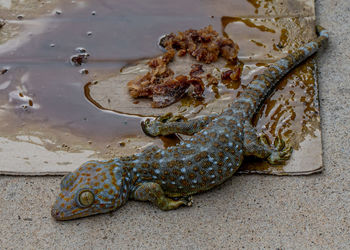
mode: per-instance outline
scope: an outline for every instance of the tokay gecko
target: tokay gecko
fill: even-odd
[[[109,161],[90,161],[85,163],[75,171],[65,176],[60,185],[61,191],[52,208],[51,214],[57,220],[68,220],[112,211],[123,205],[130,199],[151,202],[162,210],[170,210],[175,209],[183,205],[188,206],[193,205],[191,195],[208,190],[222,183],[233,175],[240,166],[245,156],[254,156],[265,160],[272,164],[282,164],[290,158],[292,151],[291,147],[287,146],[282,138],[276,137],[273,146],[269,144],[266,136],[258,136],[256,131],[251,122],[253,116],[260,108],[263,102],[276,86],[281,78],[297,65],[313,54],[328,41],[328,32],[317,26],[318,38],[297,49],[292,53],[274,63],[269,65],[264,72],[251,81],[244,92],[227,108],[220,114],[186,121],[172,117],[163,117],[153,120],[147,120],[142,123],[142,127],[145,133],[152,136],[180,133],[193,136],[177,145],[163,149],[153,146],[146,148],[143,152],[126,157],[115,158]]]

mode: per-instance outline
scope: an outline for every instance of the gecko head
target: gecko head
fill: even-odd
[[[61,182],[60,188],[61,189],[60,193],[52,207],[51,214],[56,220],[69,220],[112,211],[124,204],[128,200],[130,181],[130,177],[126,168],[122,168],[118,163],[112,161],[108,162],[89,161],[85,163],[79,168],[73,172],[65,176]]]

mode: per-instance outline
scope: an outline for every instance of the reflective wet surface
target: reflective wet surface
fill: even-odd
[[[128,78],[128,68],[138,65],[145,59],[159,55],[163,52],[157,47],[158,38],[164,34],[194,28],[202,28],[210,24],[223,35],[231,38],[240,45],[239,57],[244,65],[242,80],[229,84],[221,83],[217,86],[207,86],[206,97],[203,102],[196,102],[190,98],[186,98],[172,107],[171,111],[184,114],[190,113],[194,116],[214,112],[219,112],[228,105],[231,100],[240,94],[251,79],[265,68],[267,64],[276,60],[293,49],[314,37],[313,26],[313,9],[299,8],[299,2],[292,8],[289,1],[260,0],[256,1],[233,1],[221,0],[217,2],[193,0],[189,2],[184,0],[180,2],[153,0],[143,1],[113,0],[103,0],[97,4],[93,1],[77,1],[43,2],[35,12],[35,1],[27,5],[19,4],[9,12],[5,10],[4,3],[0,2],[0,16],[7,19],[7,23],[0,31],[0,112],[1,117],[0,136],[14,138],[20,134],[41,132],[51,138],[61,147],[66,144],[80,144],[103,157],[111,156],[107,151],[115,150],[116,154],[123,150],[116,148],[106,149],[106,145],[118,143],[128,137],[135,137],[147,141],[140,128],[140,121],[145,117],[151,117],[168,111],[164,109],[153,110],[142,100],[136,102],[130,99],[120,103],[123,86],[112,82],[107,86],[104,82],[121,76]],[[278,134],[286,138],[294,138],[291,142],[297,150],[305,135],[311,135],[318,127],[317,89],[314,85],[314,62],[310,59],[308,63],[292,72],[287,79],[283,80],[273,96],[267,100],[255,122],[259,131],[267,134],[271,140]],[[105,98],[95,99],[92,96],[94,89],[90,86],[103,87]],[[165,146],[174,144],[179,138],[169,138],[157,139],[156,143]]]

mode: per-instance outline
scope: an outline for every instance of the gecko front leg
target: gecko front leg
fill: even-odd
[[[141,123],[142,128],[145,134],[153,137],[162,135],[163,136],[178,133],[186,135],[192,135],[203,129],[215,116],[213,115],[194,119],[188,120],[182,116],[174,116],[170,113],[159,117],[154,120],[147,119]]]
[[[251,155],[262,159],[266,159],[270,164],[282,164],[286,162],[290,157],[292,152],[292,148],[287,146],[282,138],[276,137],[274,143],[274,147],[271,147],[267,139],[266,135],[257,136],[257,132],[255,128],[251,124],[251,123],[247,121],[244,128],[244,139],[245,155]]]
[[[132,194],[132,198],[136,200],[145,201],[149,201],[151,202],[159,208],[166,211],[175,209],[182,205],[189,206],[193,205],[192,204],[192,198],[190,197],[181,198],[178,200],[174,200],[166,196],[163,190],[159,184],[152,182],[148,182],[138,185]]]

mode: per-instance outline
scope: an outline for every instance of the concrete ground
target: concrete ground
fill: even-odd
[[[350,39],[350,0],[318,0],[316,3],[318,23],[330,30],[330,43],[328,49],[319,55],[319,75],[324,161],[325,171],[321,174],[303,177],[283,177],[248,175],[236,176],[215,190],[195,196],[195,203],[193,207],[167,212],[162,212],[147,203],[132,201],[114,213],[66,222],[55,222],[50,215],[50,207],[58,191],[61,177],[20,177],[0,176],[0,249],[21,248],[36,249],[59,248],[87,248],[182,248],[235,248],[332,249],[344,249],[350,247],[350,172],[349,168],[350,142],[350,59],[349,43]]]

